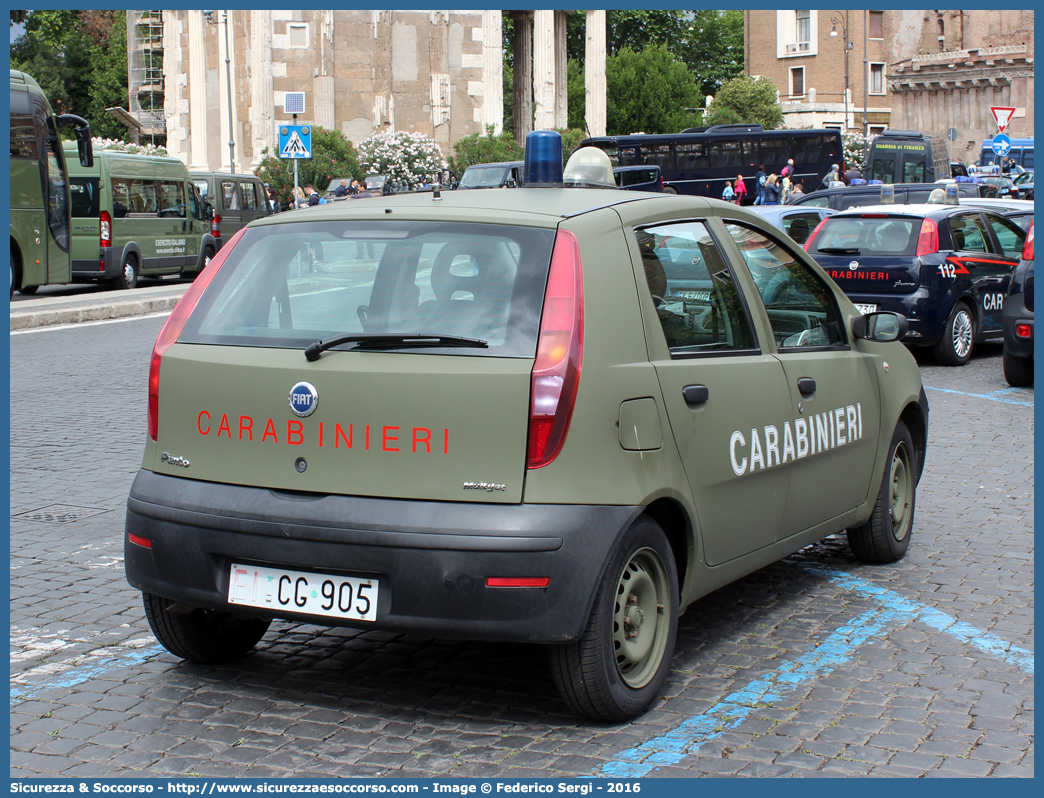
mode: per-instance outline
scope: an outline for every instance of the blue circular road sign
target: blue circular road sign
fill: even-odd
[[[1009,137],[1003,134],[994,135],[992,142],[992,148],[995,154],[1002,157],[1007,155],[1011,148],[1011,142]]]

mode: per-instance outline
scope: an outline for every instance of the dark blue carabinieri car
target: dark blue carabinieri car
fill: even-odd
[[[1021,260],[1011,281],[1003,312],[1004,347],[1003,356],[1003,367],[1005,378],[1011,386],[1028,387],[1034,384],[1033,365],[1034,298],[1034,240],[1033,223],[1031,219],[1028,233]]]
[[[882,205],[848,210],[825,219],[806,243],[805,250],[825,269],[863,313],[892,310],[906,316],[910,325],[904,342],[911,346],[931,347],[938,363],[959,367],[969,360],[975,342],[1002,337],[1001,313],[1011,276],[1021,257],[1025,233],[1019,225],[999,214],[969,206],[930,204],[922,205]]]

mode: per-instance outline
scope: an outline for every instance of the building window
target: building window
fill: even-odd
[[[308,28],[307,24],[289,24],[287,30],[289,47],[296,48],[308,48]]]
[[[799,10],[795,12],[796,18],[796,29],[798,50],[803,52],[810,50],[811,32],[811,19],[809,10]]]
[[[869,24],[868,37],[874,39],[883,39],[883,11],[869,11]]]
[[[885,63],[870,63],[870,73],[869,94],[885,94]]]
[[[790,92],[790,96],[804,96],[805,92],[804,85],[804,67],[790,68],[791,87]]]

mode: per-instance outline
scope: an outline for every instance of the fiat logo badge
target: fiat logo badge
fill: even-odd
[[[289,404],[290,408],[294,414],[300,417],[308,417],[316,410],[318,403],[318,395],[315,387],[308,382],[302,381],[294,385],[291,390],[289,396]]]
[[[848,265],[849,270],[854,271],[855,271],[859,268],[859,264],[858,261],[857,261],[852,260]]]

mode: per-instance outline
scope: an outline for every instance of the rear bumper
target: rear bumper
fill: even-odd
[[[1016,357],[1033,357],[1034,313],[1025,307],[1025,293],[1016,293],[1008,296],[1005,300],[1002,313],[1003,342],[1005,350]],[[1015,327],[1022,324],[1029,324],[1030,332],[1029,337],[1018,337],[1015,333]]]
[[[853,303],[877,305],[878,311],[889,311],[903,314],[908,320],[908,331],[903,343],[916,346],[933,345],[941,339],[954,303],[952,295],[934,288],[923,286],[911,293],[905,294],[846,293]]]
[[[127,579],[137,589],[190,605],[244,614],[244,608],[226,603],[232,562],[304,571],[376,577],[379,584],[376,622],[342,622],[348,626],[469,639],[553,643],[575,640],[582,632],[605,561],[618,537],[644,509],[630,506],[515,505],[415,501],[315,494],[293,494],[179,478],[140,470],[131,489],[126,517],[125,560]],[[486,588],[487,577],[550,577],[547,588]],[[327,625],[341,621],[324,617],[257,610],[256,614]],[[131,534],[151,541],[151,549],[128,541]]]

